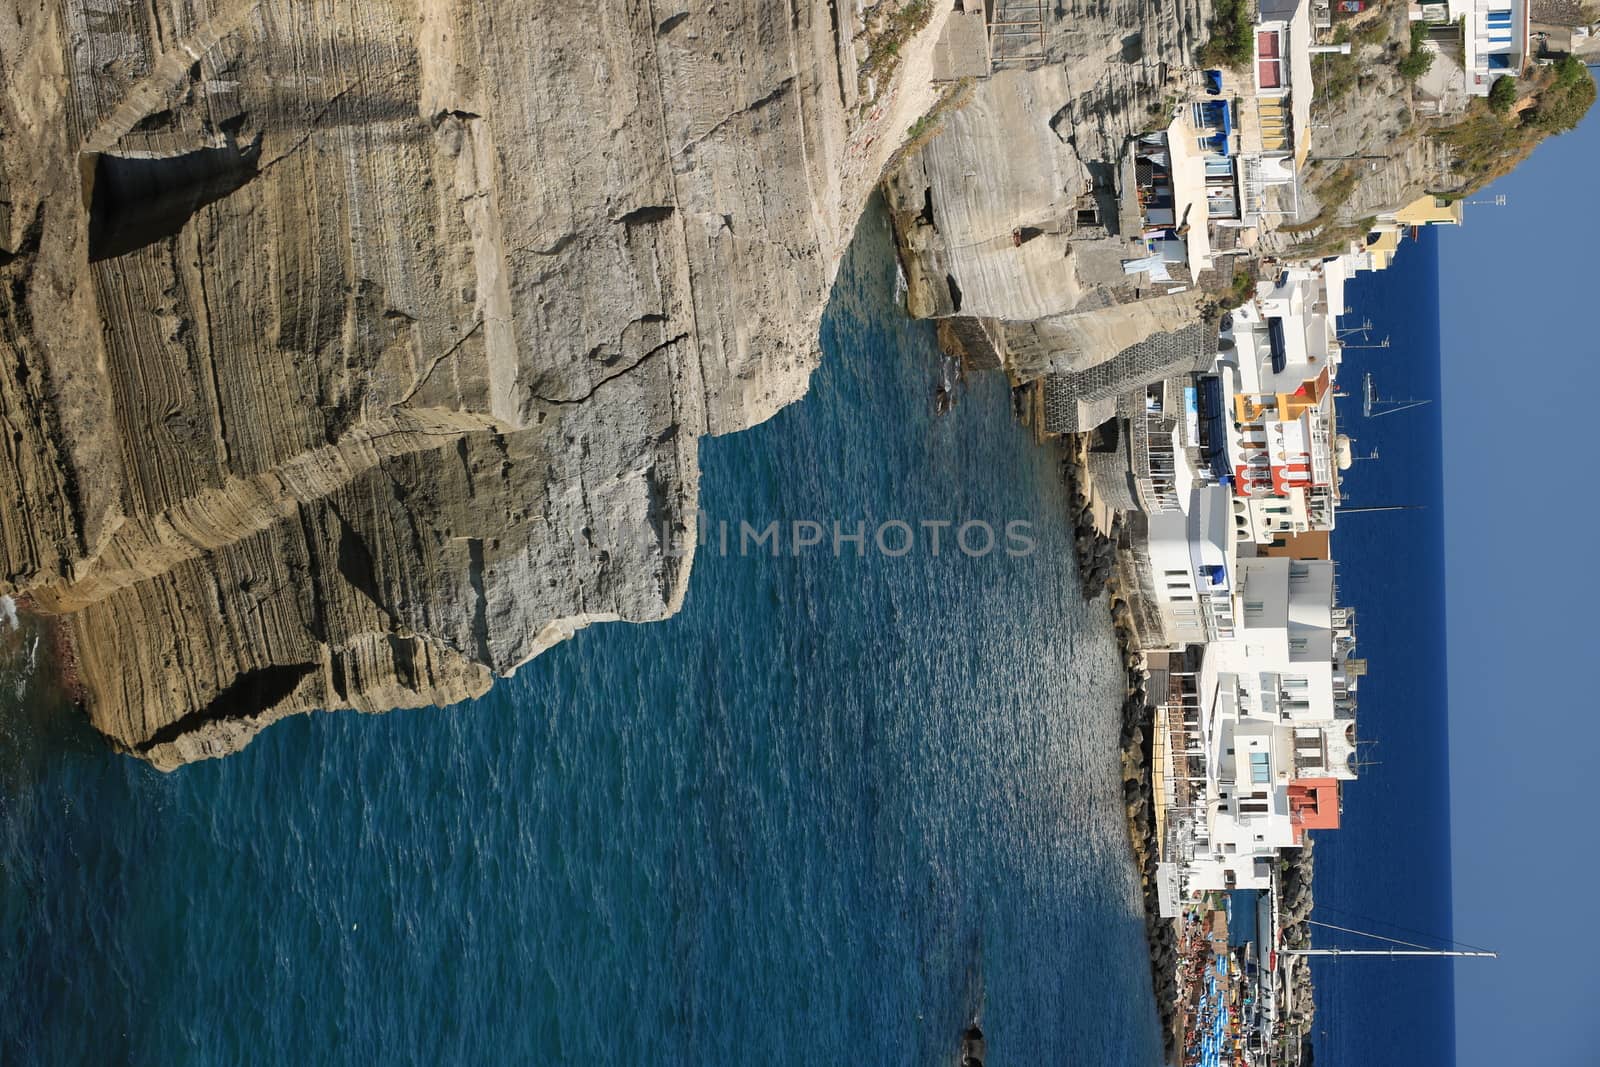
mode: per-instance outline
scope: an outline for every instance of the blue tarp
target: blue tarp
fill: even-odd
[[[1205,128],[1217,131],[1206,138],[1206,144],[1219,155],[1227,158],[1230,154],[1230,143],[1232,131],[1231,107],[1228,101],[1223,100],[1201,102],[1199,106],[1200,116]]]
[[[1185,1049],[1186,1057],[1191,1057],[1202,1067],[1222,1067],[1225,1057],[1230,1064],[1233,1058],[1228,1054],[1230,1012],[1227,1004],[1225,983],[1219,983],[1218,978],[1226,978],[1226,958],[1216,957],[1212,966],[1205,970],[1206,983],[1198,1008],[1199,1030],[1198,1041]]]
[[[1286,366],[1286,340],[1283,320],[1279,317],[1271,317],[1267,320],[1272,370],[1276,373],[1282,373]]]
[[[1227,905],[1229,945],[1235,947],[1255,942],[1257,934],[1257,907],[1259,890],[1233,890],[1228,893]]]
[[[1226,443],[1229,426],[1229,416],[1223,396],[1222,382],[1216,375],[1208,375],[1198,379],[1200,416],[1204,426],[1205,447],[1203,456],[1213,476],[1220,481],[1231,480],[1232,471],[1226,448]]]

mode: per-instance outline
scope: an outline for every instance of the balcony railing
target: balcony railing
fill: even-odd
[[[1141,412],[1130,418],[1131,460],[1138,496],[1149,514],[1181,512],[1181,503],[1177,490],[1175,450],[1171,442],[1173,424],[1170,418],[1159,412]]]

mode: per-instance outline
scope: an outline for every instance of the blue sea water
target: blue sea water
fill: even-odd
[[[664,624],[596,626],[530,664],[481,700],[445,710],[304,716],[271,727],[241,754],[162,775],[105,749],[26,661],[38,630],[12,637],[0,683],[0,1060],[7,1064],[460,1063],[693,1064],[952,1063],[962,1027],[981,1018],[994,1064],[1152,1065],[1160,1047],[1115,755],[1122,679],[1104,605],[1079,598],[1056,460],[1011,421],[1005,381],[975,380],[950,416],[929,416],[933,331],[898,315],[887,221],[878,209],[865,219],[824,324],[825,359],[807,399],[750,432],[701,443],[703,504],[711,521],[1031,520],[1038,549],[1026,558],[917,549],[905,557],[700,553],[683,612]]]
[[[1357,456],[1379,451],[1378,459],[1358,459],[1343,480],[1345,505],[1417,505],[1418,511],[1341,515],[1333,539],[1341,600],[1358,608],[1358,654],[1369,660],[1371,672],[1359,686],[1360,778],[1345,789],[1341,829],[1316,835],[1315,920],[1438,947],[1448,947],[1452,931],[1445,614],[1443,468],[1441,422],[1438,235],[1425,228],[1416,241],[1405,242],[1389,271],[1362,275],[1348,288],[1346,327],[1372,321],[1368,344],[1390,338],[1389,348],[1347,348],[1339,379],[1348,396],[1338,401],[1339,430],[1353,437]],[[1315,1045],[1318,1065],[1445,1064],[1454,1063],[1454,984],[1450,960],[1314,960],[1318,1008]],[[1381,397],[1432,399],[1428,406],[1370,419],[1362,418],[1362,375],[1369,370]],[[1376,941],[1315,929],[1314,944],[1382,948]]]

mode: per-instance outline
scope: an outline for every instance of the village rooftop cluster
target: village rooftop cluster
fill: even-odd
[[[1368,664],[1356,655],[1356,610],[1341,602],[1330,540],[1343,502],[1340,477],[1359,459],[1339,417],[1374,416],[1375,389],[1369,378],[1353,388],[1339,377],[1344,348],[1372,340],[1358,329],[1341,329],[1346,283],[1357,271],[1386,270],[1403,238],[1421,226],[1461,224],[1462,201],[1424,196],[1378,219],[1338,254],[1317,257],[1261,256],[1279,222],[1299,216],[1300,176],[1309,156],[1313,60],[1321,52],[1349,52],[1349,44],[1314,44],[1329,15],[1309,0],[1263,0],[1253,32],[1254,60],[1249,71],[1207,70],[1192,98],[1179,103],[1167,128],[1137,138],[1122,165],[1121,230],[1143,239],[1122,267],[1150,296],[1182,292],[1203,274],[1257,259],[1267,269],[1238,286],[1238,304],[1190,343],[1134,350],[1109,372],[1049,375],[1041,392],[1045,430],[1089,435],[1087,470],[1100,510],[1120,516],[1122,577],[1147,663],[1155,722],[1150,756],[1161,916],[1180,921],[1185,949],[1181,1015],[1186,1062],[1268,1063],[1289,1052],[1274,1040],[1309,986],[1286,958],[1282,901],[1283,852],[1304,847],[1309,833],[1339,828],[1344,790],[1361,770],[1356,693]],[[1454,33],[1465,41],[1456,102],[1487,94],[1499,72],[1519,72],[1526,61],[1527,11],[1521,0],[1481,0],[1477,3],[1413,5],[1412,20],[1429,26],[1429,47]]]
[[[1215,943],[1223,956],[1246,944],[1231,973],[1244,998],[1232,1014],[1238,1041],[1265,1057],[1280,1019],[1294,1010],[1294,983],[1280,966],[1286,921],[1278,909],[1283,851],[1302,848],[1309,832],[1339,828],[1344,788],[1360,774],[1357,691],[1368,664],[1356,655],[1356,610],[1341,601],[1330,539],[1341,512],[1341,475],[1358,461],[1353,440],[1338,426],[1341,413],[1387,414],[1369,379],[1353,392],[1339,376],[1344,347],[1371,340],[1361,329],[1341,330],[1345,283],[1355,271],[1386,268],[1403,233],[1415,225],[1459,223],[1462,207],[1425,197],[1380,222],[1359,248],[1311,263],[1286,264],[1222,319],[1215,352],[1205,367],[1152,382],[1118,398],[1114,415],[1090,432],[1086,466],[1098,505],[1121,516],[1123,582],[1147,665],[1153,716],[1151,785],[1160,855],[1157,875],[1162,917],[1192,921],[1197,913],[1216,912],[1205,924],[1206,953],[1225,922],[1214,902],[1230,897],[1234,934]]]

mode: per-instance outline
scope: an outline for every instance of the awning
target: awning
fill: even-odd
[[[1272,369],[1274,373],[1281,373],[1285,370],[1287,362],[1286,351],[1286,339],[1282,317],[1274,316],[1267,320]]]
[[[1256,939],[1258,932],[1256,920],[1258,903],[1260,895],[1257,890],[1234,890],[1229,892],[1225,904],[1228,916],[1228,939],[1230,946],[1238,946],[1253,943]]]

